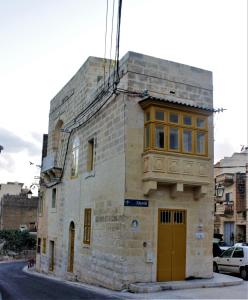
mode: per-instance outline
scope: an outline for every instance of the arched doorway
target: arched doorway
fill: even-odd
[[[69,249],[68,262],[68,266],[67,271],[69,272],[73,272],[74,258],[74,248],[75,232],[75,227],[74,222],[71,222],[69,228]]]

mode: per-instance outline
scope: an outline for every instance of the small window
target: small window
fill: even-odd
[[[43,238],[42,243],[42,253],[45,254],[46,254],[46,238]]]
[[[155,114],[155,119],[158,120],[164,121],[164,112],[162,111],[156,111]]]
[[[53,188],[52,191],[52,208],[55,208],[56,206],[56,188]]]
[[[183,124],[187,126],[192,126],[192,117],[187,115],[184,115],[183,118]]]
[[[171,128],[173,127],[169,128],[169,146],[171,150],[178,150],[179,148],[179,129],[177,128]]]
[[[164,147],[164,139],[165,141],[164,134],[164,127],[162,126],[156,126],[155,129],[155,147],[158,148],[159,148],[163,149]]]
[[[196,135],[196,152],[199,154],[205,154],[206,152],[206,134],[203,132],[197,132]]]
[[[172,212],[167,210],[162,210],[164,211],[160,211],[160,223],[162,224],[166,224],[171,223],[171,216]]]
[[[150,145],[150,125],[146,125],[145,128],[145,148],[148,148]]]
[[[86,244],[90,244],[91,236],[91,210],[92,209],[88,208],[84,210],[84,231],[83,242]]]
[[[87,167],[87,171],[89,172],[93,170],[94,166],[94,145],[95,147],[94,142],[94,138],[92,138],[92,139],[88,141],[88,152]]]
[[[41,251],[41,238],[38,238],[37,243],[37,253],[39,254]]]
[[[170,113],[169,116],[169,122],[174,123],[179,123],[179,115],[176,113]]]
[[[190,153],[191,153],[193,149],[192,148],[193,141],[192,140],[192,130],[190,130],[184,129],[183,132],[183,152]]]
[[[204,118],[197,117],[196,120],[196,127],[199,128],[203,129],[206,128],[206,122]]]
[[[230,192],[228,193],[226,193],[225,196],[225,201],[227,202],[231,202],[232,200],[232,193]]]

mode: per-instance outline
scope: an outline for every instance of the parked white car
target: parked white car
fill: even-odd
[[[214,257],[213,262],[213,272],[218,272],[239,273],[242,279],[247,280],[248,280],[248,246],[245,244],[240,244],[240,243],[228,249],[221,254],[220,257]]]

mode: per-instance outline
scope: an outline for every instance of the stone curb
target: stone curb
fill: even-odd
[[[130,284],[129,289],[130,292],[135,293],[151,293],[164,291],[169,290],[180,290],[185,289],[204,288],[221,287],[237,285],[243,284],[244,281],[242,279],[227,275],[221,274],[215,274],[213,278],[211,279],[197,279],[188,281],[160,282],[162,283],[155,282],[157,283],[142,283]]]

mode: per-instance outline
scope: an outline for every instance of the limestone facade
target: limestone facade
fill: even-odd
[[[214,211],[213,166],[213,122],[211,113],[213,106],[212,72],[132,52],[128,52],[120,61],[120,81],[115,92],[111,93],[112,77],[108,80],[108,74],[104,74],[104,59],[90,57],[74,76],[53,99],[50,106],[47,156],[43,158],[41,196],[38,232],[39,244],[45,243],[43,249],[37,254],[36,267],[39,272],[51,272],[59,277],[73,279],[107,287],[116,290],[127,288],[130,283],[157,281],[158,233],[159,209],[167,209],[182,210],[186,212],[185,277],[212,277],[212,244]],[[206,118],[207,144],[206,155],[185,154],[180,152],[149,149],[145,150],[144,139],[145,110],[152,105],[188,114],[199,113]],[[90,228],[87,224],[85,210],[91,209]],[[85,238],[85,232],[90,229],[90,239]]]

